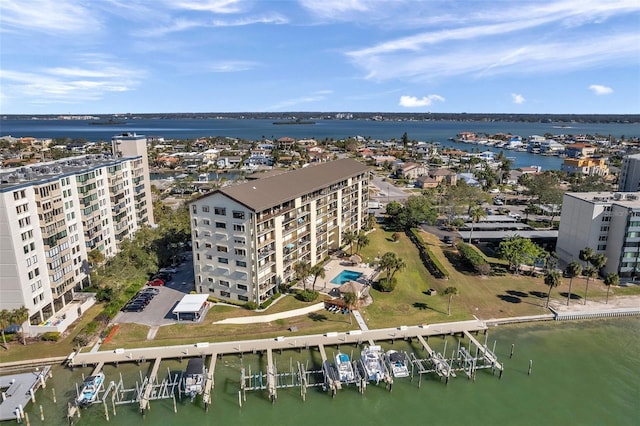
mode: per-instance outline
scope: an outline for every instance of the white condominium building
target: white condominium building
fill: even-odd
[[[618,183],[618,190],[626,192],[640,191],[640,153],[636,154],[624,156]]]
[[[25,306],[29,312],[29,320],[24,325],[25,334],[34,335],[50,331],[64,331],[86,308],[75,291],[89,284],[88,252],[97,248],[108,258],[117,252],[119,242],[131,236],[143,225],[153,223],[151,205],[146,202],[150,189],[144,182],[141,156],[121,158],[99,155],[85,155],[11,169],[0,169],[0,309],[12,310]]]
[[[561,260],[568,263],[572,261],[579,261],[579,251],[589,246],[596,254],[603,253],[608,259],[602,271],[605,274],[613,272],[618,274],[623,279],[636,278],[640,273],[640,193],[585,192],[583,193],[564,193],[556,250]]]
[[[314,265],[327,257],[330,250],[340,248],[344,231],[357,231],[364,226],[368,210],[369,167],[352,159],[341,159],[223,188],[212,192],[191,203],[192,235],[196,286],[200,293],[208,292],[218,298],[232,301],[261,303],[277,292],[279,284],[295,279],[294,264],[300,261]]]

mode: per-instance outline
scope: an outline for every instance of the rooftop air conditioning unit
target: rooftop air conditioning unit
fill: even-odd
[[[626,196],[628,200],[636,200],[638,199],[638,195],[634,194],[627,194],[627,196]]]
[[[614,193],[613,196],[614,200],[623,200],[625,197],[626,196],[622,193],[616,192],[618,193]]]

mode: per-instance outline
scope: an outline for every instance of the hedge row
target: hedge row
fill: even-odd
[[[488,273],[488,268],[490,271],[490,265],[482,255],[477,252],[474,248],[467,244],[461,241],[459,241],[456,246],[458,250],[467,263],[471,266],[478,272],[484,274]]]
[[[449,274],[445,267],[440,262],[437,258],[431,251],[421,236],[416,228],[412,228],[409,237],[416,245],[419,251],[422,262],[433,277],[441,279],[446,278],[448,280]]]

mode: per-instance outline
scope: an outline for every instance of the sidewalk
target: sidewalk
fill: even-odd
[[[303,315],[324,309],[325,303],[322,302],[308,307],[274,314],[259,316],[232,318],[225,319],[220,321],[214,322],[214,324],[239,324],[262,323],[270,322],[275,320],[293,317]]]
[[[352,310],[353,314],[361,330],[365,331],[369,330],[362,316],[358,310]]]

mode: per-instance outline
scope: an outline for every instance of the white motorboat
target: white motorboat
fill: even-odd
[[[336,367],[338,371],[339,378],[341,382],[351,382],[355,379],[355,374],[350,359],[348,355],[340,352],[336,356]]]
[[[83,383],[83,387],[78,396],[76,400],[77,405],[82,407],[91,404],[97,400],[99,391],[103,385],[105,376],[103,372],[99,372],[97,375],[90,376],[85,379]]]
[[[383,379],[386,371],[383,358],[385,356],[380,345],[372,345],[370,346],[365,346],[361,353],[361,358],[368,380],[378,382]]]
[[[408,363],[406,353],[393,350],[386,351],[387,362],[389,363],[393,376],[397,378],[402,377],[408,377],[409,375]]]

